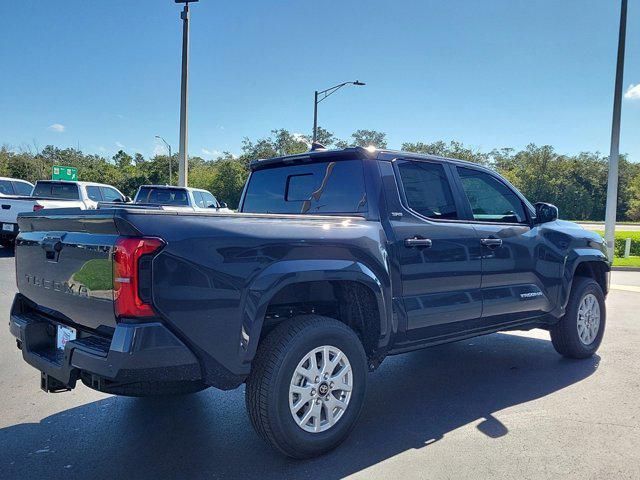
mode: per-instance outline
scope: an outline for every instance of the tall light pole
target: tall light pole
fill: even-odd
[[[312,142],[316,143],[317,137],[317,108],[319,103],[338,90],[346,85],[364,86],[366,84],[357,80],[355,81],[345,82],[321,91],[314,91],[314,112],[313,131],[313,135]]]
[[[172,152],[171,145],[162,137],[156,134],[155,138],[160,140],[164,143],[168,150],[169,156],[169,185],[172,185]]]
[[[199,0],[173,0],[177,3],[185,3],[181,15],[183,22],[182,64],[181,79],[180,127],[179,140],[179,173],[178,186],[187,186],[188,180],[188,145],[187,122],[187,104],[188,82],[188,66],[189,44],[189,3],[194,3]]]
[[[627,11],[627,0],[621,0],[621,7],[617,59],[614,95],[612,127],[607,190],[605,221],[605,238],[607,246],[607,252],[609,260],[613,261],[614,253],[618,182],[619,144],[620,136],[621,104],[623,81],[625,46]]]

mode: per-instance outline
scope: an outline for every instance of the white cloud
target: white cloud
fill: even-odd
[[[297,141],[305,143],[306,145],[310,147],[312,145],[304,134],[297,132],[293,132],[295,133],[292,133],[293,138]]]
[[[154,147],[152,155],[154,156],[159,155],[168,155],[168,151],[164,145],[165,144],[156,144]]]
[[[635,84],[637,85],[630,84],[627,90],[624,95],[624,98],[629,99],[636,100],[640,100],[640,84]]]
[[[204,148],[202,148],[201,151],[203,154],[208,155],[214,157],[220,156],[222,152],[221,152],[217,150],[211,150]]]
[[[125,145],[118,141],[114,143],[116,144],[115,145],[120,149],[125,149],[126,147]]]
[[[65,131],[66,127],[63,125],[59,123],[54,123],[48,127],[48,130],[53,131],[58,133],[62,133]]]

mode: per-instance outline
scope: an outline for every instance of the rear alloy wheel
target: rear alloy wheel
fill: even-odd
[[[565,315],[550,330],[553,345],[557,352],[566,357],[578,359],[590,357],[598,350],[604,334],[606,319],[606,311],[604,295],[600,286],[593,278],[581,277],[575,277],[573,283]]]
[[[359,338],[348,326],[334,319],[313,315],[297,316],[277,326],[260,344],[246,383],[246,403],[252,424],[257,432],[266,442],[285,455],[296,458],[307,458],[323,454],[339,445],[350,433],[358,417],[364,400],[367,372],[366,356]]]
[[[326,431],[337,423],[345,412],[349,404],[353,387],[353,375],[350,362],[346,356],[339,348],[325,345],[312,350],[301,360],[293,374],[289,390],[289,407],[295,421],[305,431],[314,433]]]

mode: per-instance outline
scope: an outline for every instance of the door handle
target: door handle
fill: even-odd
[[[493,249],[497,248],[501,246],[503,242],[502,239],[492,238],[482,238],[480,241],[482,245],[486,246]]]
[[[431,239],[415,237],[413,238],[408,238],[404,240],[404,243],[405,247],[411,248],[420,247],[428,248],[432,246],[432,242]]]

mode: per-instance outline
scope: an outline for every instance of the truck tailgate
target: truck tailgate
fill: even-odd
[[[46,312],[69,324],[110,334],[115,326],[113,275],[112,257],[115,243],[122,228],[118,228],[118,220],[111,214],[103,211],[97,216],[78,211],[66,210],[75,213],[67,215],[35,214],[19,217],[20,234],[16,244],[16,276],[18,289],[25,297],[34,302]]]

